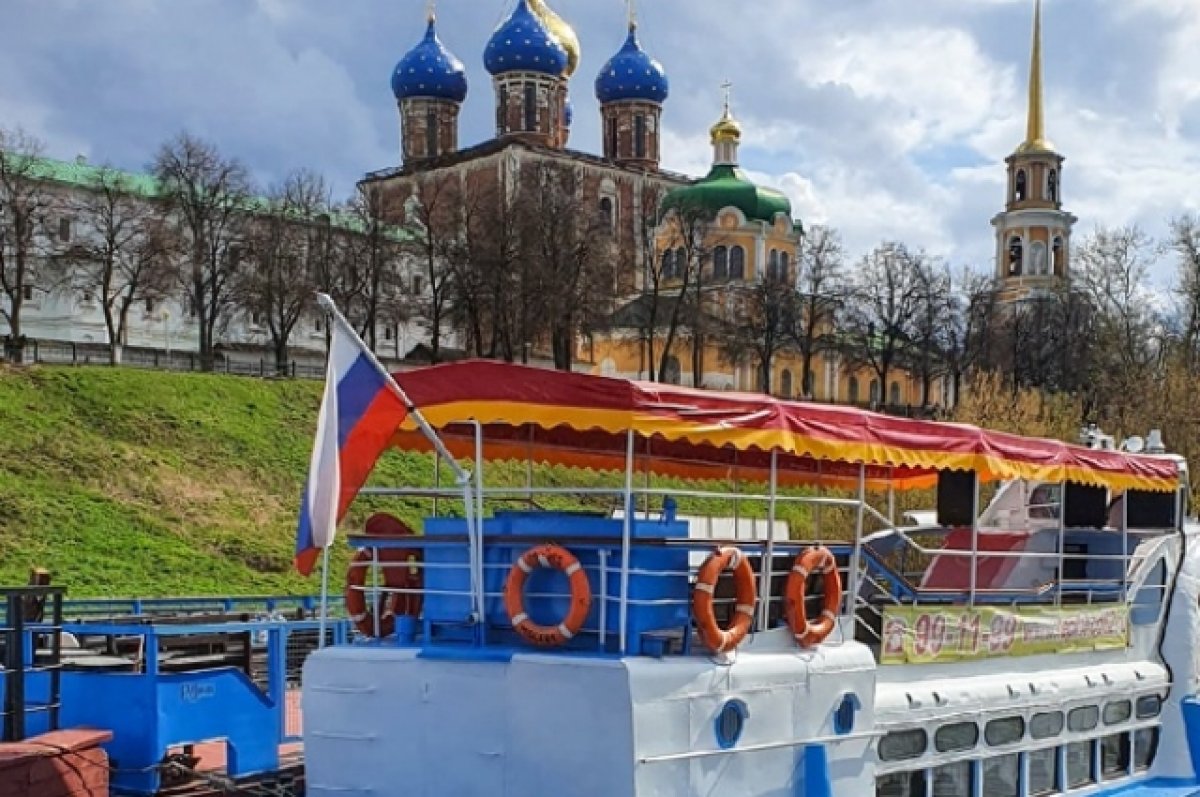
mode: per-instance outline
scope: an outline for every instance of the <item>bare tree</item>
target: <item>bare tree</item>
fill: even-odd
[[[913,314],[910,320],[909,345],[906,358],[914,374],[918,377],[921,387],[921,407],[929,407],[933,380],[948,369],[946,354],[946,321],[955,311],[950,271],[944,265],[930,258],[920,257],[915,264],[914,276],[916,281]]]
[[[810,390],[808,375],[812,370],[812,363],[817,354],[832,347],[838,312],[845,302],[847,290],[844,272],[844,251],[839,234],[833,228],[817,225],[808,230],[802,242],[797,263],[796,296],[796,311],[791,317],[793,323],[788,332],[789,341],[799,353],[802,363],[802,384],[806,393]]]
[[[773,392],[772,376],[774,364],[778,355],[789,348],[801,299],[788,280],[779,275],[762,280],[747,286],[731,286],[726,290],[729,301],[721,315],[722,353],[730,362],[736,365],[752,362],[760,376],[760,390],[768,395]]]
[[[641,311],[638,315],[638,332],[643,352],[643,363],[651,381],[657,380],[659,372],[656,355],[656,342],[662,327],[663,317],[670,313],[664,292],[666,281],[664,271],[665,259],[658,256],[656,242],[659,223],[659,209],[665,192],[659,185],[649,185],[643,188],[641,207],[643,211],[639,217],[633,220],[634,228],[633,247],[622,250],[622,269],[641,274],[641,295],[635,300],[641,304]]]
[[[941,338],[943,342],[943,351],[951,381],[951,393],[957,400],[966,377],[978,367],[988,367],[993,363],[992,355],[998,303],[995,282],[991,277],[964,267],[951,281],[951,294],[946,316],[941,320]]]
[[[130,307],[139,300],[159,300],[169,293],[174,275],[174,249],[177,239],[171,232],[163,207],[137,192],[127,175],[108,167],[101,167],[92,182],[73,203],[73,210],[81,226],[78,242],[69,249],[67,258],[76,268],[75,288],[79,293],[98,298],[103,313],[110,349],[110,362],[120,363],[122,347],[126,341]]]
[[[1135,396],[1137,385],[1152,377],[1165,352],[1162,339],[1163,325],[1152,303],[1148,286],[1149,267],[1155,243],[1136,225],[1117,229],[1098,228],[1078,249],[1076,256],[1078,282],[1092,314],[1092,333],[1097,355],[1088,383],[1101,402],[1111,408],[1113,420],[1121,427],[1134,409],[1125,398]]]
[[[1170,226],[1169,250],[1173,252],[1177,260],[1177,282],[1175,290],[1181,324],[1180,334],[1182,347],[1187,364],[1193,370],[1200,369],[1200,214],[1184,214],[1172,220]]]
[[[0,130],[0,286],[7,301],[0,306],[0,312],[7,323],[12,342],[11,355],[19,362],[23,357],[22,311],[25,302],[33,298],[35,291],[46,289],[40,282],[47,275],[38,273],[37,262],[48,255],[48,241],[43,233],[53,201],[39,172],[43,146],[40,141],[19,130],[13,131]]]
[[[252,322],[265,325],[271,341],[277,373],[287,374],[289,344],[294,330],[311,302],[320,268],[318,262],[324,255],[327,239],[331,236],[329,220],[330,206],[329,191],[322,176],[301,169],[287,176],[283,182],[268,191],[266,211],[256,215],[246,235],[247,268],[238,273],[237,293]]]
[[[924,255],[910,252],[903,244],[890,242],[883,244],[861,260],[851,280],[850,297],[843,316],[842,347],[846,357],[852,365],[870,368],[878,377],[882,396],[886,395],[888,378],[897,366],[911,337],[911,320],[919,308],[922,287],[917,275],[924,261]]]
[[[682,324],[686,323],[692,338],[693,385],[701,387],[703,378],[704,306],[704,288],[703,271],[716,243],[712,236],[715,213],[700,202],[679,201],[666,208],[661,227],[660,243],[663,247],[663,262],[661,267],[667,274],[665,281],[673,288],[678,288],[677,299],[671,304],[666,327],[666,334],[658,365],[657,381],[666,381],[675,341]]]
[[[413,295],[430,335],[431,362],[438,363],[440,356],[441,339],[446,325],[447,304],[450,294],[450,281],[454,273],[451,264],[462,245],[463,232],[461,178],[452,174],[432,174],[417,177],[407,206],[408,229],[411,234],[410,250],[415,256],[421,276],[421,295]]]
[[[179,223],[188,251],[188,267],[182,275],[182,286],[191,311],[197,317],[201,369],[212,370],[214,362],[214,345],[220,323],[226,322],[233,305],[233,282],[239,265],[248,199],[251,191],[248,173],[239,161],[222,156],[212,144],[183,133],[161,147],[155,158],[153,170]]]
[[[538,297],[536,305],[544,309],[544,320],[550,340],[555,367],[561,370],[571,370],[578,330],[582,327],[590,327],[613,310],[615,277],[611,252],[611,229],[605,226],[595,205],[585,199],[579,176],[575,170],[540,163],[523,174],[522,194],[518,206],[521,210],[522,261],[531,267],[528,286],[539,288],[530,295]]]
[[[345,210],[357,229],[341,238],[343,248],[336,283],[331,287],[342,294],[342,300],[352,311],[352,319],[367,344],[374,351],[377,347],[377,330],[381,313],[396,302],[403,289],[402,263],[405,234],[401,226],[393,221],[403,217],[404,211],[395,196],[368,186],[352,198]]]

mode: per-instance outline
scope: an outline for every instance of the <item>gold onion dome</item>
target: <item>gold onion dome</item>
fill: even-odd
[[[741,125],[732,116],[727,105],[725,111],[721,119],[711,128],[710,132],[713,144],[725,142],[735,142],[740,140],[742,133]]]
[[[572,76],[579,66],[581,55],[581,46],[577,35],[572,27],[547,6],[544,0],[528,0],[530,9],[539,19],[551,34],[566,51],[568,58],[567,66],[563,75],[568,78]]]

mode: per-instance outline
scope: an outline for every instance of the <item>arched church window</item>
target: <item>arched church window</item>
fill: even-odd
[[[689,257],[687,251],[682,247],[676,248],[675,259],[675,276],[679,279],[683,279],[687,273],[689,265]]]
[[[731,248],[729,270],[731,279],[741,280],[745,280],[745,251],[742,246],[738,245]]]
[[[499,100],[497,104],[497,129],[501,134],[509,132],[508,123],[508,101],[509,99],[507,86],[501,86],[499,90]]]
[[[674,273],[674,251],[671,249],[667,249],[662,252],[661,263],[661,267],[660,271],[662,280],[668,280],[673,279]]]
[[[1049,271],[1048,267],[1046,247],[1044,243],[1040,241],[1036,241],[1031,246],[1031,274],[1036,275],[1046,275]]]
[[[715,248],[714,253],[714,267],[713,271],[715,280],[724,280],[728,279],[729,273],[729,251],[727,247],[722,245]]]
[[[1009,242],[1008,253],[1009,263],[1008,272],[1010,276],[1020,276],[1022,272],[1023,252],[1023,243],[1020,237],[1014,235]]]
[[[600,201],[600,215],[602,224],[608,229],[612,229],[614,221],[613,206],[613,202],[611,198],[607,197],[603,197]]]
[[[524,88],[524,132],[535,132],[537,128],[537,88],[535,83],[531,82],[526,82]]]
[[[781,374],[780,387],[780,395],[785,398],[790,398],[792,395],[793,387],[792,380],[793,380],[791,371],[788,369],[784,369]]]
[[[778,250],[772,249],[769,254],[767,273],[767,279],[772,281],[779,280],[779,254]]]
[[[1022,202],[1026,200],[1027,196],[1027,178],[1025,170],[1019,170],[1016,175],[1015,182],[1015,201]]]
[[[634,150],[635,148],[634,156],[637,158],[646,158],[646,135],[647,131],[646,118],[643,114],[639,114],[635,116]]]
[[[1065,249],[1062,237],[1056,237],[1053,242],[1052,256],[1053,268],[1053,273],[1057,275],[1061,276],[1065,273],[1064,264]]]
[[[901,389],[898,382],[892,382],[890,390],[889,402],[891,406],[896,407],[900,406],[901,402]]]
[[[1058,203],[1058,174],[1056,169],[1051,169],[1048,175],[1047,194],[1050,201],[1054,203]]]
[[[426,126],[426,157],[433,157],[439,154],[439,128],[437,111],[432,107],[427,111]]]
[[[859,383],[857,378],[853,376],[849,377],[848,390],[848,399],[851,404],[857,404],[859,400]]]
[[[608,151],[609,156],[615,158],[618,153],[618,124],[616,116],[610,116],[607,121]]]
[[[780,268],[779,275],[781,280],[785,282],[790,282],[789,254],[785,251],[780,253]]]

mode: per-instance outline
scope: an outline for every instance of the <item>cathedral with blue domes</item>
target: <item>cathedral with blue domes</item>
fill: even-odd
[[[591,83],[596,105],[570,92],[580,62],[581,46],[577,33],[542,0],[508,0],[510,12],[481,46],[482,62],[491,78],[496,130],[489,139],[462,147],[459,140],[459,114],[466,101],[484,101],[469,91],[463,63],[438,38],[438,23],[431,5],[424,37],[398,61],[390,82],[399,113],[401,165],[369,174],[361,183],[365,195],[374,197],[389,222],[412,223],[412,205],[429,185],[451,182],[465,203],[489,196],[494,203],[510,202],[515,187],[530,175],[556,169],[571,175],[583,212],[594,212],[603,222],[610,259],[619,263],[608,339],[589,338],[586,356],[599,372],[646,377],[652,368],[645,355],[621,340],[641,333],[621,327],[620,319],[637,314],[636,305],[650,284],[666,293],[694,290],[701,278],[708,293],[769,279],[793,279],[802,232],[785,195],[754,184],[739,168],[737,156],[742,133],[727,96],[723,115],[712,128],[713,168],[707,176],[696,178],[662,169],[663,115],[671,94],[667,70],[644,47],[632,5],[623,37],[614,29],[613,51]],[[686,208],[704,213],[711,232],[701,254],[690,254],[693,276],[687,274],[678,233],[669,222]],[[717,387],[749,387],[754,379],[738,372],[714,350],[705,355],[714,366],[702,383]],[[592,148],[571,140],[572,120],[589,106],[599,108],[601,140]],[[673,336],[681,360],[694,360],[686,329]]]

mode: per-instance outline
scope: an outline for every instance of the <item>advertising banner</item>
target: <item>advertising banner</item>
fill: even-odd
[[[1108,606],[1020,607],[887,607],[882,618],[882,664],[931,663],[994,657],[1076,652],[1127,647],[1129,637],[1129,614],[1127,605]]]

